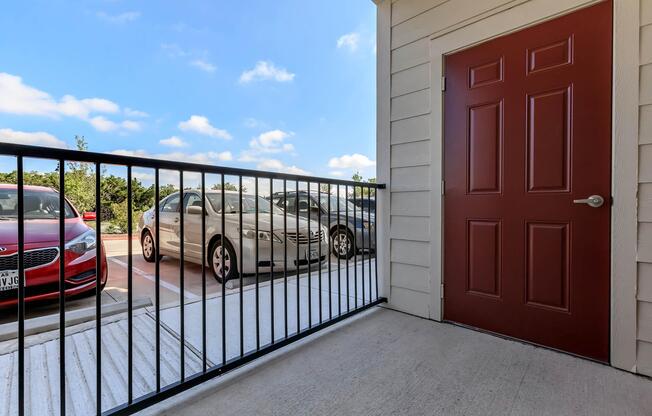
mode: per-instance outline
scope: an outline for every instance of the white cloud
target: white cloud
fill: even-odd
[[[124,114],[129,117],[131,117],[144,118],[149,116],[149,114],[145,112],[133,109],[132,109],[128,107],[124,108]]]
[[[196,115],[192,115],[187,121],[179,122],[178,127],[183,131],[190,131],[216,138],[231,140],[232,137],[226,130],[217,128],[211,125],[207,117]]]
[[[58,105],[58,109],[60,113],[67,116],[76,117],[84,119],[88,117],[90,113],[106,113],[113,114],[119,112],[119,106],[115,103],[106,99],[96,98],[83,99],[79,100],[70,95],[65,95],[60,101]]]
[[[97,17],[109,23],[116,24],[122,24],[130,22],[135,20],[139,18],[141,14],[140,12],[134,11],[123,12],[123,13],[113,15],[102,11],[96,13]]]
[[[134,121],[130,120],[126,120],[121,123],[120,124],[121,127],[127,130],[134,131],[140,131],[142,127],[141,123]]]
[[[361,169],[375,166],[376,162],[370,159],[366,156],[358,153],[350,155],[345,155],[338,157],[331,158],[328,164],[329,167],[335,169]]]
[[[178,45],[179,44],[173,43],[164,43],[162,44],[161,45],[161,49],[171,58],[175,58],[184,57],[189,55],[190,54]]]
[[[239,78],[240,83],[244,84],[256,81],[272,80],[279,82],[289,82],[293,80],[296,74],[288,72],[286,69],[276,67],[271,61],[258,61],[253,69],[244,71]]]
[[[96,116],[89,119],[89,123],[97,130],[102,132],[106,132],[115,130],[118,128],[118,124],[108,119],[103,116]]]
[[[120,123],[114,122],[99,114],[119,114],[120,106],[114,102],[103,98],[90,98],[78,99],[71,95],[65,95],[58,101],[46,92],[25,84],[21,77],[5,73],[0,73],[0,112],[18,115],[42,116],[57,119],[63,117],[73,117],[86,121],[99,131],[110,131],[120,128],[127,130],[133,130],[140,129],[140,125],[136,128],[135,122],[127,121]]]
[[[263,129],[268,128],[268,124],[263,121],[250,117],[249,117],[245,119],[243,123],[245,127],[252,129]]]
[[[309,175],[309,172],[298,167],[293,165],[291,166],[287,166],[282,162],[276,159],[264,159],[259,162],[256,169],[274,171],[292,174],[301,175]]]
[[[291,143],[283,142],[294,134],[277,129],[273,130],[267,131],[252,139],[249,143],[249,149],[242,152],[238,160],[242,162],[259,162],[262,154],[287,153],[294,152],[295,148]]]
[[[147,158],[160,159],[178,161],[182,160],[188,162],[206,164],[213,163],[217,161],[229,161],[233,159],[231,152],[227,151],[221,152],[212,152],[194,153],[174,152],[153,154],[145,150],[131,150],[119,149],[111,152],[113,154],[125,156],[133,156]]]
[[[28,145],[34,145],[61,148],[67,148],[66,143],[52,135],[45,132],[25,132],[12,130],[12,129],[5,128],[0,130],[0,142]]]
[[[345,174],[345,172],[341,171],[334,170],[336,171],[330,171],[330,175],[336,177],[343,177]]]
[[[182,139],[182,138],[175,136],[168,137],[170,138],[159,140],[159,144],[170,147],[177,147],[175,148],[185,147],[189,144]]]
[[[337,41],[337,48],[346,48],[351,52],[355,52],[358,48],[360,40],[360,34],[356,32],[352,32],[341,36]]]
[[[213,73],[216,69],[216,66],[202,59],[196,59],[192,61],[191,60],[190,65],[199,69],[205,72]]]

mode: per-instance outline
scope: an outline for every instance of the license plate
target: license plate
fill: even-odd
[[[318,249],[314,248],[311,248],[309,253],[307,251],[306,256],[307,258],[309,254],[309,258],[311,261],[314,260],[318,260],[319,256],[319,254]]]
[[[7,270],[5,271],[0,271],[0,291],[5,291],[14,289],[18,288],[18,270]]]

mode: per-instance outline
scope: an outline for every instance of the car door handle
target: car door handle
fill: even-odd
[[[597,208],[603,205],[604,203],[604,199],[602,196],[598,195],[592,195],[585,199],[576,199],[572,201],[576,204],[586,204],[590,206],[590,207]]]

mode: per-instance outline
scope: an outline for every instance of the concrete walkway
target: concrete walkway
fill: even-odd
[[[651,380],[586,360],[450,325],[433,322],[382,308],[374,309],[259,360],[221,379],[212,381],[147,410],[144,414],[197,415],[418,415],[652,415],[652,384]]]

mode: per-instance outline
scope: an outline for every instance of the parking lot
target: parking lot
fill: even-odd
[[[115,236],[107,235],[104,239],[108,262],[108,280],[102,296],[102,305],[125,304],[128,297],[128,241],[126,235]],[[133,271],[133,298],[151,305],[155,305],[155,264],[146,262],[142,257],[139,239],[133,239],[132,251]],[[181,290],[179,278],[180,261],[166,256],[160,260],[160,304],[162,308],[179,305]],[[186,262],[184,269],[184,296],[186,304],[202,298],[202,274],[200,265]],[[50,316],[59,313],[58,301],[26,305],[26,319]],[[66,299],[66,312],[95,307],[95,298],[92,294],[85,297]],[[208,268],[206,274],[206,288],[207,298],[221,296],[222,290],[221,284],[217,282]],[[0,324],[16,323],[16,312],[12,308],[1,312]],[[226,282],[226,291],[238,290],[239,280]],[[243,281],[244,286],[255,284],[255,276],[244,276]],[[338,261],[335,256],[330,256],[332,270],[338,270]],[[258,278],[261,282],[269,280],[269,273],[261,273]],[[283,272],[275,272],[275,279],[283,277]],[[346,267],[346,262],[342,259],[339,264],[342,268]],[[327,269],[327,262],[322,262],[322,268]],[[313,266],[312,271],[316,270],[319,266]],[[359,254],[358,263],[362,260]],[[350,264],[354,263],[352,258]]]

